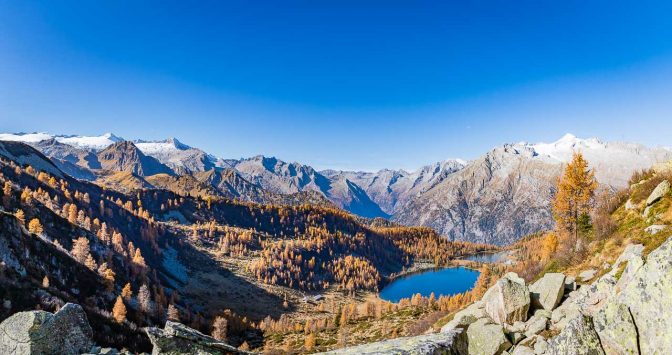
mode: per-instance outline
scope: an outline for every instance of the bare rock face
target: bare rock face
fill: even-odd
[[[665,180],[664,180],[655,188],[649,196],[646,201],[646,206],[650,206],[656,202],[664,196],[669,193],[671,186],[669,181]]]
[[[614,302],[608,304],[595,315],[594,324],[604,349],[609,353],[620,354],[639,354],[638,343],[637,329],[627,306]]]
[[[199,332],[180,323],[167,321],[163,330],[153,327],[145,329],[153,346],[152,354],[157,355],[199,354],[200,355],[211,354],[215,355],[222,354],[247,354],[247,353],[227,344]]]
[[[467,331],[468,341],[468,354],[472,354],[493,355],[500,354],[509,349],[512,345],[504,334],[503,327],[499,324],[493,324],[488,318],[483,318],[470,325]]]
[[[79,305],[68,303],[54,314],[43,311],[37,311],[19,312],[8,318],[0,324],[0,354],[80,354],[88,351],[93,345],[92,338],[93,332],[87,320],[85,312]]]
[[[399,354],[434,354],[453,355],[462,354],[455,349],[454,342],[460,330],[455,330],[448,333],[429,334],[411,337],[404,337],[367,344],[326,352],[321,354],[342,355],[368,355]]]
[[[540,279],[530,286],[531,298],[532,306],[537,309],[542,309],[552,311],[559,303],[564,293],[565,285],[565,275],[561,273],[547,273]]]
[[[600,340],[594,327],[592,318],[588,316],[582,315],[570,321],[560,334],[549,341],[546,351],[548,354],[567,355],[600,355],[605,353],[600,344]]]
[[[495,322],[499,324],[512,324],[517,321],[526,321],[528,312],[530,305],[530,292],[524,280],[514,273],[508,273],[494,284],[483,296],[483,301],[485,304],[485,310],[488,316]]]
[[[634,264],[632,275],[628,275],[628,266],[624,274],[630,281],[622,284],[620,279],[618,284],[622,289],[614,301],[627,306],[637,330],[642,354],[665,353],[672,353],[672,261],[672,238],[668,238],[660,247],[650,253],[643,264],[639,263]]]

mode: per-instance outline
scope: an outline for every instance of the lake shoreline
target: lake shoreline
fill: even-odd
[[[450,264],[443,267],[436,267],[431,263],[422,263],[411,269],[406,272],[397,275],[378,291],[378,297],[389,302],[399,302],[400,299],[409,298],[418,293],[428,298],[432,292],[437,297],[442,295],[447,296],[465,292],[471,290],[474,286],[480,274],[479,270],[461,265]]]

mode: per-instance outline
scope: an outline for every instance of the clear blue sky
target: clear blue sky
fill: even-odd
[[[6,0],[0,2],[0,131],[47,131],[53,133],[98,134],[110,131],[129,139],[158,139],[171,136],[220,156],[234,158],[263,154],[322,167],[373,170],[384,167],[412,169],[427,163],[453,157],[472,158],[503,142],[555,140],[567,132],[611,140],[630,140],[652,145],[672,145],[672,2],[556,1],[313,1],[105,1],[36,1]]]

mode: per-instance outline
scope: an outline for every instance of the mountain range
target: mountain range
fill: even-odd
[[[672,150],[665,148],[652,148],[636,143],[604,142],[596,138],[581,139],[569,134],[554,142],[532,144],[524,142],[500,145],[471,161],[447,160],[425,166],[413,172],[388,169],[372,172],[326,170],[318,171],[308,165],[295,162],[289,163],[273,157],[259,156],[240,159],[223,159],[172,138],[161,141],[126,140],[110,133],[98,136],[53,135],[45,133],[0,134],[0,140],[19,141],[29,144],[51,159],[60,170],[76,178],[93,181],[128,191],[139,188],[165,188],[180,194],[205,196],[213,194],[239,200],[264,203],[299,203],[332,204],[366,218],[382,217],[406,225],[422,225],[431,227],[451,239],[504,245],[524,236],[553,226],[549,202],[554,192],[555,181],[574,151],[581,151],[590,164],[603,188],[612,189],[625,187],[632,172],[672,159]]]

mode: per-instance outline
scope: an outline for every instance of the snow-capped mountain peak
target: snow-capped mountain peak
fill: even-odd
[[[6,133],[0,134],[0,140],[17,141],[28,143],[36,143],[54,138],[58,142],[79,148],[84,149],[101,150],[117,142],[123,141],[123,138],[117,136],[112,133],[108,133],[98,136],[61,135],[53,135],[43,132],[36,132],[32,133],[18,133],[14,134],[10,133]]]
[[[550,157],[555,160],[563,162],[568,160],[575,151],[600,150],[607,148],[605,144],[597,138],[581,139],[570,133],[567,133],[557,141],[550,143],[545,143],[527,144],[528,147],[532,148],[537,155]]]
[[[182,143],[175,138],[172,137],[161,141],[150,141],[138,140],[134,142],[136,145],[143,153],[148,154],[166,153],[178,151],[182,151],[190,149],[191,147],[187,145]]]
[[[106,133],[99,136],[53,136],[58,142],[84,149],[100,150],[104,149],[113,144],[125,140],[122,138],[117,136],[112,133]]]

